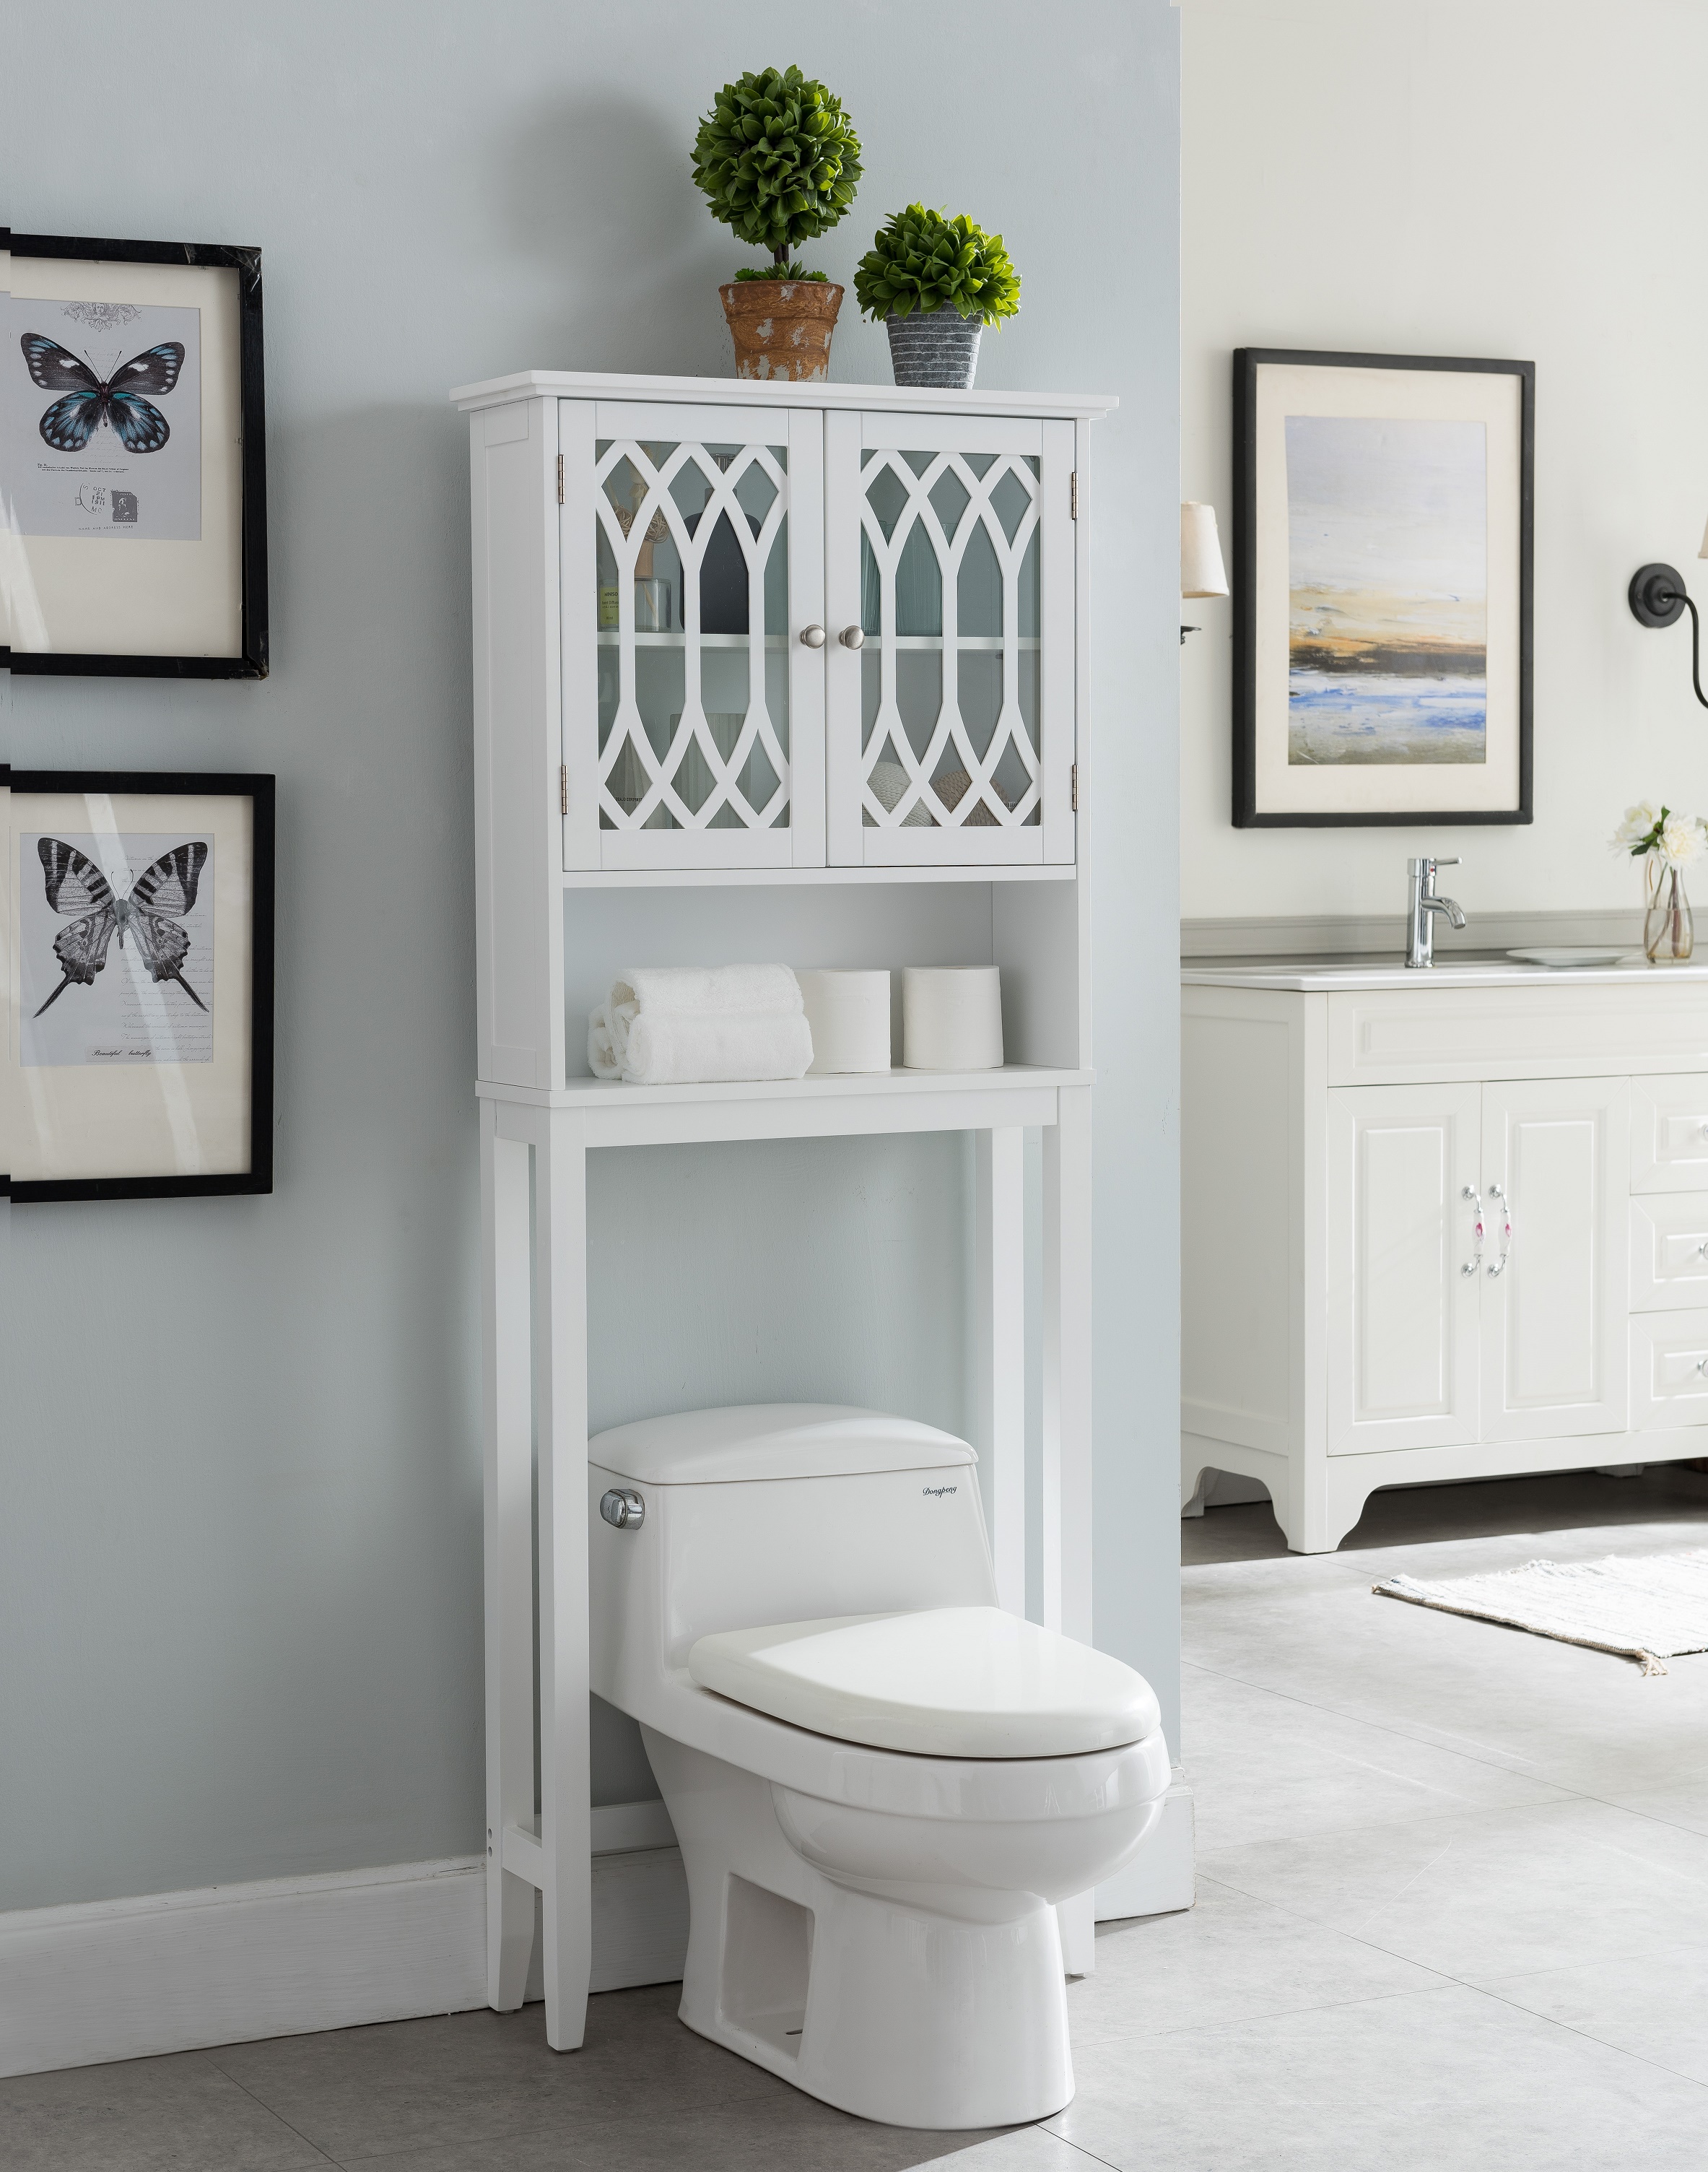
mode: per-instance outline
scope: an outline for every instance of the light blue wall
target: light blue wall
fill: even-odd
[[[1177,22],[1163,0],[1085,0],[1066,18],[1019,0],[921,7],[884,0],[810,19],[759,5],[446,0],[153,0],[129,36],[66,40],[51,12],[8,13],[0,180],[16,228],[256,243],[265,250],[275,673],[260,686],[27,680],[0,693],[4,755],[25,766],[271,769],[280,777],[279,1191],[266,1200],[0,1211],[0,1908],[472,1851],[482,1822],[465,452],[447,387],[525,365],[728,374],[715,284],[739,257],[693,194],[685,152],[711,90],[743,67],[794,59],[839,87],[864,135],[867,171],[856,217],[816,254],[843,279],[884,211],[917,196],[1001,227],[1026,277],[1026,314],[986,348],[981,383],[1115,390],[1124,406],[1099,434],[1098,1234],[1099,1635],[1150,1671],[1171,1705],[1175,1681],[1173,1205],[1177,119]],[[810,1389],[964,1423],[965,1143],[944,1138],[613,1156],[595,1171],[595,1415]],[[882,336],[845,317],[836,374],[886,378]]]

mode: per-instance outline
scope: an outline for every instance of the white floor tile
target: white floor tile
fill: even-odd
[[[1532,2016],[1476,1990],[1451,1987],[1214,2029],[1094,2044],[1077,2057],[1079,2095],[1048,2126],[1120,2172],[1700,2172],[1708,2152],[1708,2091],[1695,2083]]]
[[[1496,1997],[1566,2028],[1708,2085],[1708,1946],[1668,1951],[1650,1950],[1631,1959],[1501,1980],[1488,1987]]]
[[[1154,2035],[1439,1986],[1444,1978],[1403,1959],[1200,1876],[1197,1904],[1191,1911],[1098,1927],[1096,1974],[1068,1987],[1070,2024],[1075,2049],[1113,2037]]]

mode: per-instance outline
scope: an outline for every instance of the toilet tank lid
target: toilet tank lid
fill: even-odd
[[[963,1465],[977,1461],[974,1449],[954,1436],[916,1421],[854,1406],[801,1403],[740,1406],[678,1413],[632,1422],[598,1434],[588,1442],[588,1462],[615,1475],[652,1484],[706,1484],[771,1479],[832,1476]]]

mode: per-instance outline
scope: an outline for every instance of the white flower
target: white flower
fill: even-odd
[[[1643,800],[1628,808],[1622,820],[1610,841],[1610,850],[1630,853],[1641,845],[1660,821],[1662,810],[1658,804]]]
[[[1694,860],[1702,852],[1705,841],[1703,823],[1695,816],[1673,815],[1666,822],[1654,850],[1667,867],[1677,868]]]

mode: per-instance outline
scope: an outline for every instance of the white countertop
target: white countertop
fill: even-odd
[[[1637,952],[1633,961],[1608,967],[1550,968],[1517,962],[1502,956],[1442,960],[1428,969],[1408,969],[1399,961],[1378,955],[1357,960],[1254,960],[1244,963],[1182,962],[1181,980],[1183,986],[1236,987],[1281,992],[1328,992],[1398,989],[1461,988],[1539,983],[1616,983],[1645,974],[1672,981],[1708,982],[1708,944],[1704,945],[1704,959],[1688,965],[1651,967]]]

